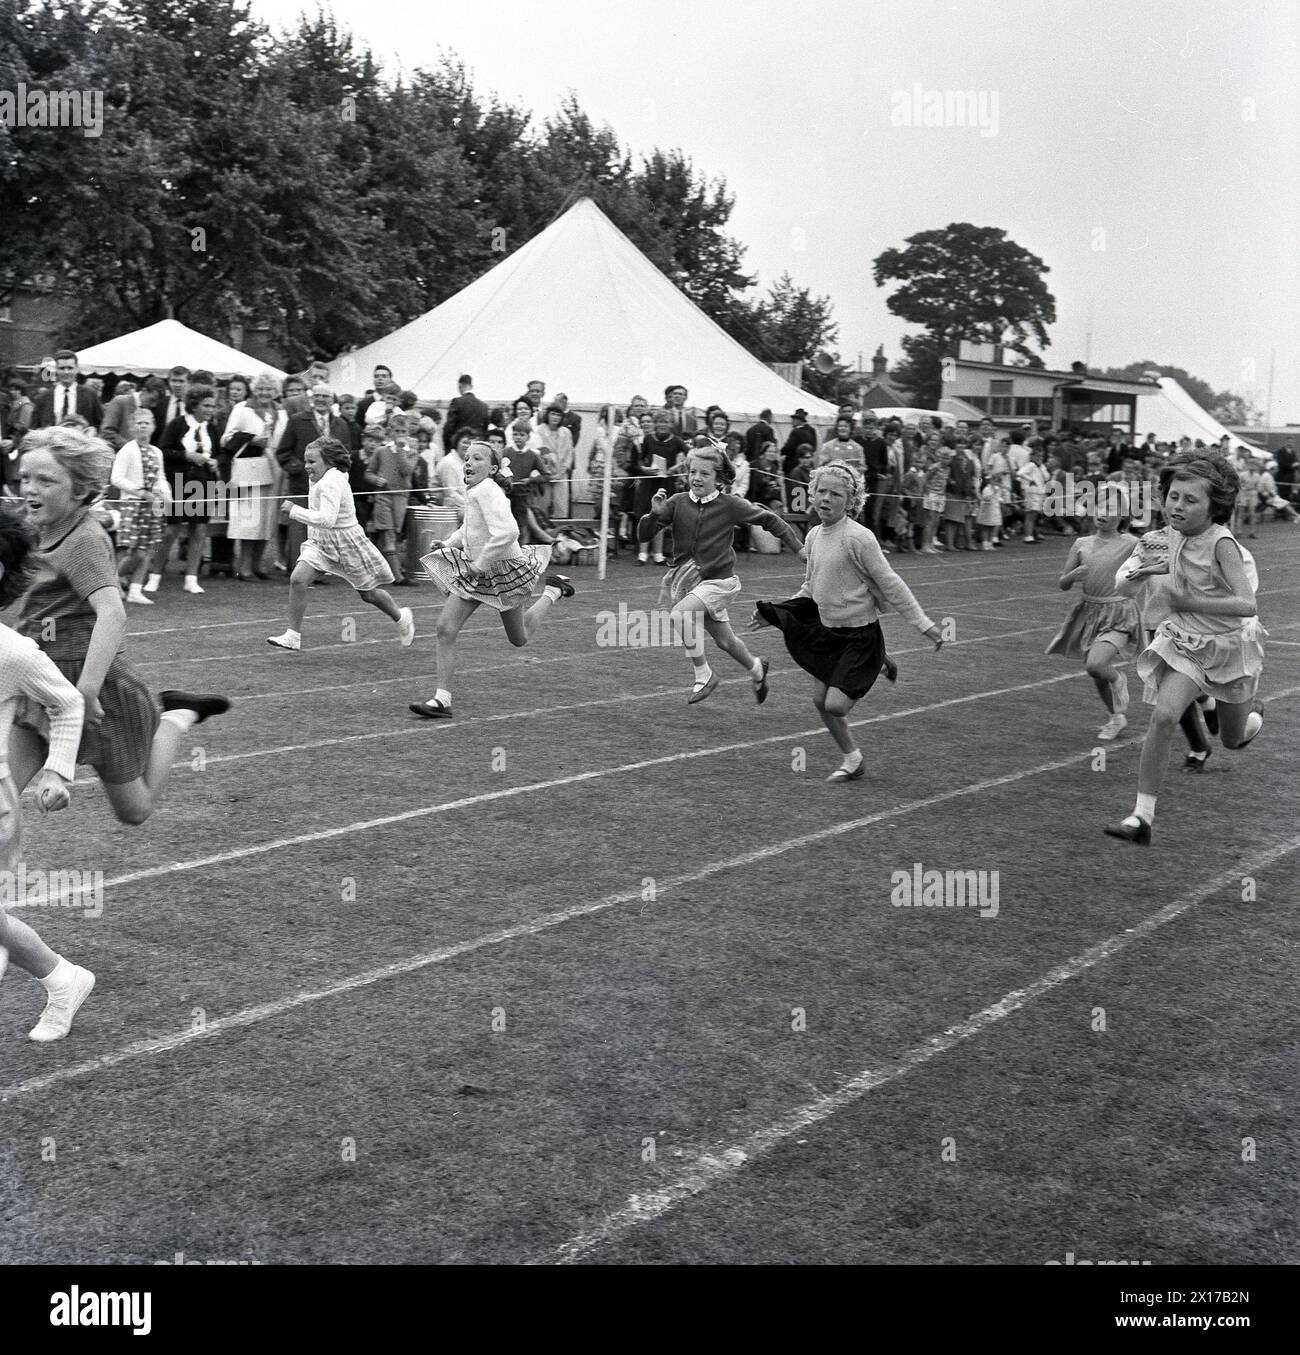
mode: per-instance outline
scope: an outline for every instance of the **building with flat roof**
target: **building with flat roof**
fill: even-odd
[[[1002,346],[961,342],[957,358],[951,359],[943,389],[943,397],[960,401],[990,418],[998,427],[1021,427],[1030,421],[1053,431],[1067,425],[1084,435],[1105,436],[1118,429],[1131,441],[1139,440],[1138,398],[1160,393],[1156,381],[1130,381],[1090,376],[1084,363],[1074,363],[1068,372],[1006,363]]]

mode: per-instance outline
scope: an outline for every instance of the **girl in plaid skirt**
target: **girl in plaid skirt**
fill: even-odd
[[[289,651],[301,650],[301,627],[308,600],[308,588],[324,575],[335,575],[347,581],[364,601],[378,609],[398,625],[402,646],[409,647],[416,637],[412,609],[398,607],[384,586],[393,582],[394,574],[384,556],[367,537],[357,518],[348,473],[351,463],[351,451],[335,438],[321,438],[308,445],[303,458],[309,481],[308,508],[285,501],[281,506],[281,513],[308,526],[308,534],[290,579],[289,628],[282,634],[268,638],[268,644]]]
[[[441,685],[430,699],[409,705],[411,711],[426,718],[449,718],[452,714],[450,688],[454,677],[456,640],[461,629],[481,604],[498,610],[510,644],[523,647],[557,600],[574,595],[574,587],[567,577],[554,573],[547,575],[542,596],[532,602],[532,589],[550,561],[550,545],[519,545],[519,531],[500,475],[501,451],[484,442],[475,442],[465,452],[466,507],[464,525],[447,540],[435,543],[422,562],[438,588],[448,596],[437,626],[438,673]]]

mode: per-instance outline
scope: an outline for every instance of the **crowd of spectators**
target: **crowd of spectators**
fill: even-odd
[[[32,390],[21,376],[8,379],[0,404],[0,450],[5,494],[17,495],[22,438],[28,430],[64,422],[97,430],[117,455],[103,512],[116,537],[130,601],[147,604],[178,553],[186,592],[201,593],[200,572],[224,571],[243,581],[265,580],[292,569],[306,532],[278,512],[283,500],[306,504],[305,450],[317,437],[334,437],[352,451],[351,481],[361,523],[388,561],[399,587],[413,584],[423,544],[418,509],[434,506],[459,519],[464,510],[464,449],[477,438],[498,444],[509,461],[510,500],[523,542],[550,543],[580,520],[599,521],[604,478],[611,481],[611,522],[617,542],[633,546],[636,526],[657,490],[682,491],[690,448],[709,445],[727,453],[736,474],[730,491],[807,525],[809,476],[817,465],[840,459],[860,468],[868,491],[861,518],[890,552],[994,551],[1016,538],[1031,546],[1051,532],[1071,535],[1089,530],[1086,486],[1116,479],[1129,485],[1135,531],[1159,521],[1155,489],[1160,466],[1173,453],[1204,447],[1201,442],[1162,443],[1152,434],[1134,447],[1118,431],[1102,437],[1067,429],[1042,433],[1033,423],[1012,430],[927,417],[908,423],[844,405],[829,432],[819,433],[803,409],[795,409],[789,434],[779,439],[770,409],[740,429],[719,406],[696,410],[684,385],[669,385],[655,406],[641,396],[598,412],[583,467],[576,464],[584,422],[562,393],[547,398],[545,381],[533,380],[510,406],[488,407],[465,374],[444,410],[401,386],[388,366],[377,366],[363,396],[336,391],[323,362],[289,378],[231,376],[222,386],[209,373],[176,366],[165,376],[117,380],[105,404],[99,377],[80,378],[76,353],[57,352],[50,382]],[[1217,448],[1237,462],[1243,481],[1236,527],[1251,536],[1261,513],[1296,519],[1296,454],[1287,445],[1269,466],[1233,453],[1226,437]],[[640,563],[665,560],[663,534],[637,547]],[[779,549],[766,533],[741,530],[738,548]]]

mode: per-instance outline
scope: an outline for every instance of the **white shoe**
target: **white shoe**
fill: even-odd
[[[129,603],[133,603],[145,605],[154,605],[154,600],[145,595],[140,585],[132,584],[129,589],[126,600]]]
[[[415,622],[411,608],[402,608],[399,613],[398,624],[400,631],[401,643],[404,648],[412,645],[416,637]]]
[[[162,578],[162,574],[150,574],[146,582],[143,587],[143,591],[148,593],[157,592],[160,586]]]
[[[0,979],[2,979],[7,968],[8,964],[9,954],[6,948],[0,945]]]
[[[1113,695],[1113,705],[1115,713],[1122,715],[1126,712],[1129,706],[1129,693],[1127,675],[1121,670],[1112,685]]]
[[[301,647],[301,639],[286,632],[279,636],[267,638],[268,643],[279,648],[291,651],[299,651]]]
[[[74,965],[72,977],[66,987],[50,995],[40,1021],[28,1034],[31,1039],[38,1042],[49,1042],[64,1038],[69,1032],[73,1018],[95,986],[95,975],[90,971]]]
[[[1114,713],[1100,730],[1097,737],[1103,741],[1112,741],[1118,737],[1126,727],[1128,722],[1126,716],[1120,713]]]
[[[186,575],[184,583],[184,591],[193,594],[202,594],[206,591],[199,585],[197,576]]]

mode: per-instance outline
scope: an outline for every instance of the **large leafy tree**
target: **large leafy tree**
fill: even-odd
[[[920,341],[904,348],[908,358],[899,378],[917,397],[929,405],[938,401],[942,358],[954,354],[961,339],[998,343],[1028,358],[1036,357],[1031,343],[1041,349],[1048,343],[1047,326],[1056,320],[1055,301],[1043,278],[1049,270],[1045,262],[1014,242],[999,228],[953,223],[943,228],[909,236],[905,248],[888,248],[874,260],[873,276],[877,285],[900,284],[887,300],[888,310],[925,331]]]

